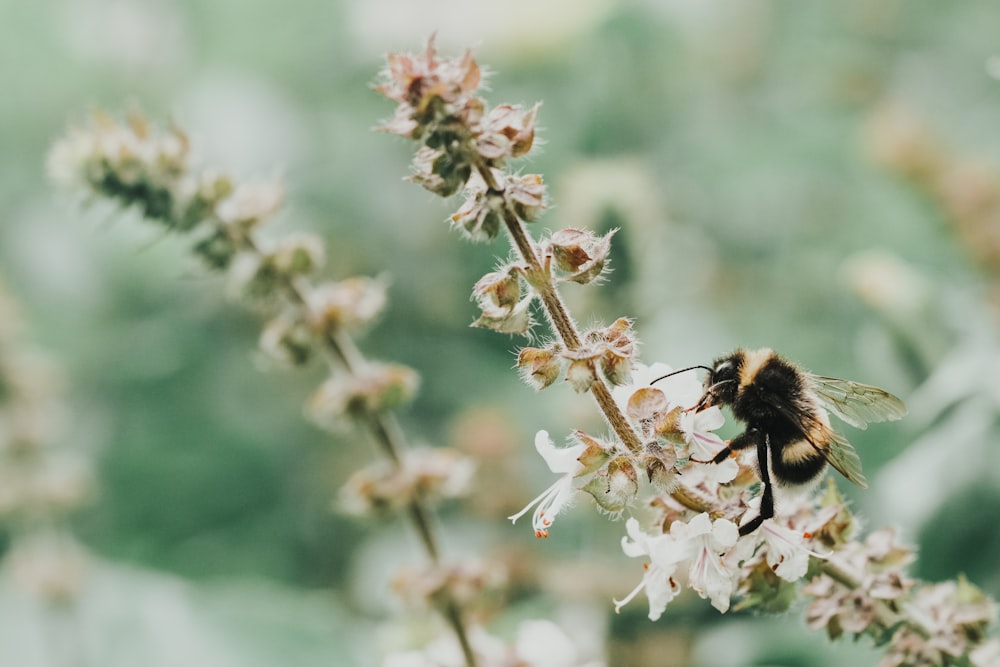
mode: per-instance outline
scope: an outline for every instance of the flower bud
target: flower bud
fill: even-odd
[[[481,184],[477,187],[467,187],[467,197],[463,205],[450,219],[453,226],[459,228],[466,237],[474,241],[482,241],[491,240],[496,237],[503,223],[503,210],[504,200],[502,196],[494,193],[488,193]]]
[[[583,393],[588,391],[596,380],[596,372],[594,368],[592,360],[588,358],[578,358],[569,360],[566,376],[566,379],[577,393]]]
[[[509,265],[484,276],[475,284],[473,291],[473,297],[483,309],[494,308],[509,311],[516,307],[521,297],[520,270],[515,266]]]
[[[277,269],[270,257],[252,252],[240,252],[235,257],[230,268],[230,274],[231,288],[234,294],[249,301],[264,301],[275,297],[279,289],[283,288],[283,277]]]
[[[458,604],[464,609],[485,598],[498,596],[507,579],[506,571],[496,563],[486,564],[466,561],[449,565],[435,564],[421,569],[405,568],[397,574],[392,583],[393,589],[411,604],[429,605],[438,608],[447,603]]]
[[[467,160],[461,159],[455,154],[447,151],[431,149],[425,146],[419,149],[413,160],[413,172],[407,179],[442,197],[450,197],[461,189],[467,182],[472,174],[472,166]]]
[[[676,478],[675,465],[677,461],[676,453],[672,446],[665,448],[656,443],[648,443],[641,454],[648,481],[663,490],[668,491],[672,486]]]
[[[526,222],[534,222],[547,207],[546,190],[541,175],[537,174],[529,174],[522,176],[507,175],[506,180],[506,187],[504,194],[507,207],[517,217]]]
[[[424,447],[407,451],[398,465],[388,461],[380,461],[355,472],[340,491],[340,506],[355,514],[382,513],[399,510],[419,499],[424,501],[457,498],[467,493],[475,468],[472,460],[453,449]]]
[[[631,328],[632,322],[626,318],[620,318],[611,325],[604,329],[596,329],[586,333],[585,340],[591,348],[600,354],[601,369],[608,381],[616,385],[627,383],[631,376],[632,360],[636,350],[636,341]]]
[[[345,417],[361,419],[395,408],[411,399],[415,393],[419,382],[418,374],[408,367],[396,364],[368,363],[356,376],[336,376],[328,380],[314,393],[309,405],[309,413],[319,423],[330,428],[338,427],[338,421]]]
[[[615,450],[613,446],[596,439],[580,430],[573,432],[573,438],[586,447],[577,459],[581,467],[575,477],[582,477],[597,471],[605,465]]]
[[[611,231],[600,238],[588,230],[564,229],[554,233],[548,242],[548,251],[559,270],[567,274],[562,280],[577,282],[581,284],[587,284],[600,277],[606,266],[610,252],[611,240],[617,229]]]
[[[476,140],[476,150],[483,158],[500,163],[508,157],[519,157],[530,151],[535,137],[535,123],[539,104],[526,111],[519,107],[511,105],[499,105],[491,110],[481,124],[481,133]]]
[[[521,349],[518,355],[517,367],[524,380],[529,384],[540,390],[550,386],[561,374],[563,366],[563,361],[556,350],[526,347]]]
[[[271,254],[274,263],[278,271],[289,276],[305,275],[314,271],[325,262],[325,250],[323,242],[319,237],[311,234],[292,234],[280,240]]]
[[[286,312],[270,321],[262,332],[259,343],[261,349],[273,359],[281,363],[293,366],[301,365],[307,362],[312,353],[314,342],[313,333],[297,313]]]
[[[198,242],[193,248],[193,252],[202,259],[210,269],[223,270],[229,267],[237,253],[237,246],[226,229],[217,229],[210,235]]]
[[[528,295],[509,310],[487,306],[480,317],[469,326],[490,329],[499,333],[527,335],[534,323],[530,313],[530,306],[533,300],[533,295]]]
[[[320,335],[342,329],[349,330],[358,330],[368,325],[380,314],[386,303],[386,286],[384,280],[365,277],[353,277],[341,281],[324,283],[313,288],[306,296],[310,324]]]
[[[609,462],[606,468],[599,470],[595,476],[581,489],[591,494],[602,509],[610,513],[617,513],[623,511],[635,498],[638,491],[638,474],[629,457],[621,456]]]
[[[282,185],[277,183],[248,183],[237,186],[231,195],[222,200],[216,208],[216,215],[223,224],[230,225],[246,230],[252,230],[274,215],[282,205],[284,197],[284,189]]]

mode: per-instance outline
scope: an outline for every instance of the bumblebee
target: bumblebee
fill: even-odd
[[[813,375],[768,348],[749,351],[741,349],[718,359],[710,367],[696,366],[708,370],[704,393],[692,410],[698,412],[714,405],[729,406],[735,418],[745,425],[745,431],[731,440],[710,462],[720,463],[735,451],[755,448],[759,475],[763,486],[759,515],[741,526],[738,533],[745,536],[756,530],[763,521],[774,516],[773,480],[781,486],[801,486],[819,477],[828,463],[849,480],[863,488],[868,488],[858,454],[846,439],[830,427],[829,412],[851,425],[865,430],[867,423],[901,419],[908,411],[899,398],[877,387],[846,380]]]

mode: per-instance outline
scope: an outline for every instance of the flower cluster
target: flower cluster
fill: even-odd
[[[759,515],[760,464],[752,452],[740,452],[719,462],[712,462],[727,446],[714,432],[724,424],[718,407],[692,412],[704,389],[692,373],[664,377],[671,369],[658,363],[648,368],[639,364],[632,320],[622,316],[609,326],[580,331],[557,290],[565,283],[594,284],[607,275],[613,231],[602,236],[580,229],[562,229],[537,242],[529,237],[525,224],[535,221],[548,204],[541,176],[514,174],[506,163],[532,149],[537,110],[502,105],[491,109],[476,95],[483,75],[469,52],[453,60],[439,58],[431,42],[421,55],[392,55],[377,90],[398,104],[395,116],[381,129],[419,141],[411,180],[444,197],[464,190],[464,204],[449,220],[471,240],[491,240],[504,228],[513,248],[514,257],[475,283],[472,297],[483,313],[473,324],[503,333],[530,335],[537,306],[553,329],[553,340],[520,349],[516,367],[528,385],[543,390],[563,378],[575,391],[591,393],[613,433],[599,438],[576,430],[565,447],[557,447],[546,431],[538,431],[534,446],[557,479],[510,520],[530,514],[534,535],[548,538],[554,522],[582,490],[593,498],[599,510],[617,517],[638,506],[642,488],[653,491],[646,507],[656,515],[646,530],[636,517],[628,519],[622,546],[627,556],[647,560],[641,582],[616,605],[618,609],[645,591],[654,621],[687,587],[723,612],[733,607],[784,612],[802,595],[813,598],[808,611],[810,624],[835,636],[842,632],[869,633],[906,658],[888,664],[918,664],[910,629],[925,638],[932,633],[906,614],[914,587],[903,571],[910,553],[894,544],[891,533],[877,532],[861,543],[855,534],[856,522],[833,485],[795,495],[776,488],[776,515],[742,537],[739,528]],[[969,639],[961,646],[948,634],[949,655],[989,655],[989,644],[980,644],[982,625],[964,625],[959,612],[941,615],[947,628]]]
[[[475,468],[473,462],[452,449],[440,448],[414,448],[404,454],[406,460],[401,466],[382,460],[355,472],[341,490],[341,506],[354,513],[382,513],[401,510],[417,499],[429,500],[439,498],[443,499],[461,497],[466,493]]]
[[[90,194],[139,210],[146,219],[196,238],[192,250],[209,268],[228,271],[233,294],[274,314],[259,338],[262,350],[280,363],[298,365],[310,360],[317,349],[332,350],[337,360],[352,366],[349,373],[334,373],[313,398],[312,411],[323,425],[345,417],[361,419],[390,410],[411,398],[419,382],[415,372],[396,364],[356,363],[352,344],[343,337],[364,328],[380,315],[386,301],[384,280],[357,277],[313,284],[309,280],[324,264],[325,250],[322,240],[312,235],[294,233],[278,239],[260,240],[258,231],[279,214],[285,194],[282,185],[269,183],[236,183],[225,174],[194,170],[189,163],[190,142],[179,127],[160,132],[135,111],[121,124],[108,115],[97,111],[88,127],[75,127],[51,149],[48,165],[53,176]]]
[[[313,395],[308,410],[321,425],[338,430],[346,421],[369,428],[386,459],[354,475],[343,491],[344,504],[359,511],[402,510],[411,519],[434,566],[442,567],[427,501],[432,498],[458,496],[465,492],[472,469],[468,461],[449,450],[408,451],[392,411],[412,398],[420,381],[416,372],[405,366],[368,360],[357,348],[352,336],[376,319],[385,305],[385,280],[358,277],[313,283],[313,277],[323,265],[325,253],[321,239],[298,233],[274,240],[261,240],[259,230],[279,213],[285,193],[280,185],[235,183],[226,175],[194,171],[188,163],[189,142],[177,127],[161,133],[135,112],[122,124],[99,112],[88,127],[74,129],[53,147],[48,163],[53,176],[90,194],[140,211],[143,217],[170,230],[195,236],[192,251],[211,269],[228,271],[233,294],[271,316],[259,339],[262,350],[281,364],[299,365],[320,354],[329,362],[330,376]],[[440,121],[453,113],[476,115],[467,95],[478,85],[479,74],[473,63],[460,68],[462,81],[456,81],[451,66],[432,65],[425,71],[399,59],[391,69],[406,82],[404,87],[390,91],[410,106],[410,120],[400,120],[394,127],[413,122],[408,132],[420,134],[437,145],[437,156],[429,158],[425,186],[437,179],[450,182],[460,173],[470,174],[469,160],[452,151],[455,139]],[[491,166],[502,163],[502,155],[522,152],[531,144],[533,115],[519,115],[510,109],[483,115],[477,141]],[[436,601],[472,664],[463,616],[449,587],[443,587]],[[522,192],[522,206],[530,199]]]
[[[67,531],[64,524],[69,515],[89,500],[92,490],[91,470],[83,456],[57,444],[63,435],[61,423],[65,410],[59,397],[61,380],[52,362],[21,341],[19,319],[14,301],[0,284],[0,520],[12,543],[6,555],[6,564],[18,584],[48,601],[63,602],[73,598],[81,585],[85,568],[85,559],[79,546]]]
[[[861,541],[856,535],[857,524],[832,481],[813,493],[781,496],[776,515],[747,536],[740,536],[738,526],[758,512],[753,491],[757,481],[753,465],[730,458],[720,463],[707,463],[726,445],[714,432],[724,422],[717,407],[694,413],[685,408],[695,404],[703,388],[690,374],[673,375],[651,386],[651,382],[670,372],[668,365],[636,366],[632,385],[617,387],[615,397],[646,445],[636,453],[576,432],[573,445],[558,449],[543,430],[536,438],[536,448],[558,480],[511,519],[515,521],[534,508],[532,525],[537,537],[547,537],[557,516],[572,503],[578,490],[591,493],[599,510],[623,510],[636,506],[643,476],[654,494],[648,504],[657,514],[651,529],[643,529],[638,518],[628,518],[622,549],[628,557],[645,559],[642,577],[634,589],[614,604],[617,611],[644,592],[648,600],[650,620],[658,620],[673,599],[689,588],[724,613],[731,608],[781,612],[802,596],[810,601],[805,614],[810,628],[823,629],[834,639],[845,633],[870,636],[889,647],[881,666],[944,665],[965,656],[988,656],[993,644],[984,641],[986,627],[995,614],[993,603],[967,582],[918,587],[905,569],[913,560],[912,549],[899,544],[892,529],[877,530]]]
[[[482,71],[469,51],[457,59],[439,59],[432,38],[422,54],[390,54],[376,90],[398,104],[394,117],[380,127],[383,131],[422,141],[422,145],[415,158],[411,179],[439,196],[451,196],[464,187],[474,173],[487,174],[504,166],[506,159],[523,156],[531,149],[534,142],[537,106],[529,109],[504,104],[489,110],[484,101],[476,95],[482,81]],[[489,221],[485,209],[507,206],[513,209],[527,199],[529,207],[540,195],[521,192],[521,196],[514,196],[516,188],[496,188],[490,183],[466,216],[468,222],[458,223],[474,238],[492,238],[500,230],[496,219]]]

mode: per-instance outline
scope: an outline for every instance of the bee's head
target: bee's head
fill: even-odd
[[[715,405],[731,405],[736,399],[739,383],[739,375],[744,359],[744,352],[740,350],[726,357],[716,360],[713,364],[705,380],[704,386],[705,390],[701,399],[694,409],[699,411]]]

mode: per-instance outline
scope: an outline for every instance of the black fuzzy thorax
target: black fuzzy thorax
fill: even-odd
[[[752,377],[744,378],[737,391],[732,406],[734,416],[751,428],[767,434],[773,472],[777,482],[783,485],[803,484],[812,480],[825,469],[826,461],[824,456],[817,451],[814,457],[795,460],[786,459],[783,455],[785,448],[806,439],[808,435],[801,419],[796,419],[794,415],[811,415],[815,410],[807,392],[807,380],[798,368],[777,355],[773,355],[758,368]]]

